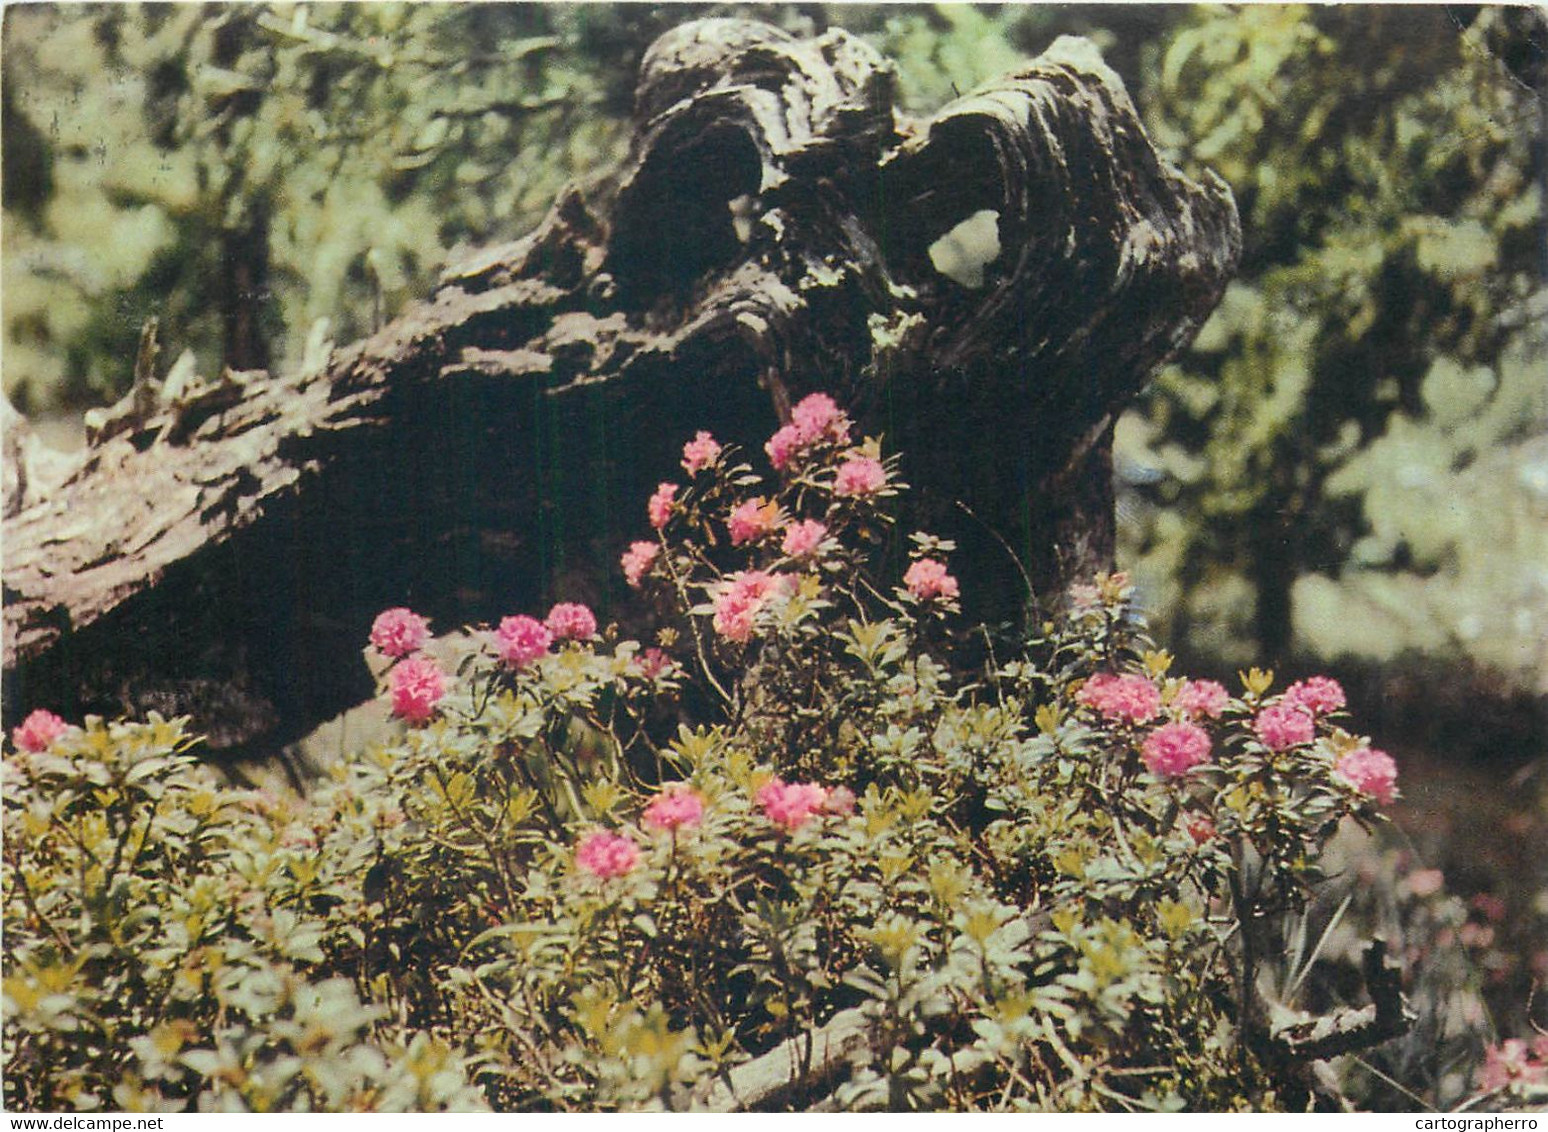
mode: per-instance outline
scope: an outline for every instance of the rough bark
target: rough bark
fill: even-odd
[[[921,520],[960,538],[971,613],[998,617],[1019,605],[1017,552],[1041,592],[1111,556],[1110,430],[1113,416],[1215,305],[1240,253],[1236,209],[1221,181],[1185,179],[1154,153],[1117,78],[1084,40],[1062,39],[1026,68],[917,122],[895,111],[889,65],[842,31],[803,41],[757,23],[715,19],[684,25],[658,40],[642,64],[631,154],[616,173],[566,191],[535,233],[448,270],[434,292],[368,340],[321,352],[299,373],[145,380],[92,425],[89,451],[56,487],[10,473],[4,531],[6,713],[46,704],[68,712],[190,711],[216,747],[288,741],[371,691],[358,650],[375,611],[408,603],[447,627],[569,596],[607,603],[606,568],[641,525],[639,507],[694,427],[756,447],[803,393],[826,388],[904,453]],[[929,248],[967,216],[997,212],[1000,253],[973,288],[935,270]]]

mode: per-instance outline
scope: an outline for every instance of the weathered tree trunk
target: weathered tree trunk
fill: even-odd
[[[842,31],[803,41],[757,23],[713,19],[684,25],[655,43],[641,68],[632,153],[616,174],[566,191],[534,234],[448,271],[434,293],[377,334],[288,375],[250,373],[136,390],[94,425],[89,452],[54,488],[11,475],[4,530],[6,711],[190,711],[216,747],[284,743],[371,692],[359,651],[374,612],[408,603],[448,627],[572,596],[606,604],[617,551],[643,528],[642,502],[696,427],[756,448],[805,392],[827,389],[904,454],[923,520],[961,540],[969,612],[996,617],[1020,604],[1013,547],[1044,594],[1111,556],[1110,423],[1159,363],[1188,340],[1216,302],[1240,252],[1235,205],[1219,180],[1189,181],[1155,155],[1118,80],[1084,41],[1063,39],[1027,67],[919,122],[896,113],[889,65]],[[971,287],[935,270],[931,244],[979,212],[994,212],[1000,252]]]

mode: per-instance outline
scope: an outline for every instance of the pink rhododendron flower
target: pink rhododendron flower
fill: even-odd
[[[1358,748],[1341,757],[1334,766],[1333,775],[1384,805],[1391,803],[1395,798],[1397,770],[1394,760],[1383,751],[1371,748]]]
[[[758,790],[756,799],[770,820],[792,832],[800,828],[816,812],[820,811],[828,800],[828,791],[823,787],[815,784],[785,783],[776,776]]]
[[[1324,714],[1341,709],[1346,705],[1346,695],[1337,680],[1323,676],[1315,676],[1291,685],[1283,697],[1283,703],[1302,708],[1314,715]]]
[[[1151,773],[1166,776],[1180,775],[1210,759],[1211,742],[1207,733],[1197,725],[1189,722],[1168,722],[1151,732],[1142,745],[1142,758]]]
[[[1254,729],[1261,741],[1273,751],[1282,751],[1311,741],[1315,733],[1313,718],[1307,711],[1296,705],[1281,702],[1264,708],[1259,712],[1254,721]]]
[[[784,471],[794,456],[820,442],[826,441],[836,444],[848,444],[850,437],[850,421],[829,395],[814,393],[804,398],[794,406],[790,423],[778,429],[766,444],[765,449],[774,468]]]
[[[736,506],[728,516],[728,528],[733,546],[739,546],[759,538],[773,531],[778,521],[778,506],[759,497],[753,497]]]
[[[765,449],[775,470],[784,470],[796,454],[824,440],[837,444],[848,443],[850,436],[850,424],[848,418],[829,395],[815,393],[804,398],[793,408],[791,422],[777,430],[766,444]]]
[[[642,824],[654,830],[669,831],[696,826],[702,817],[704,806],[702,797],[687,783],[675,783],[663,786],[661,791],[646,807],[642,815]]]
[[[665,527],[675,505],[675,496],[679,485],[663,481],[658,487],[649,500],[647,506],[649,522],[653,528],[659,530]]]
[[[635,658],[635,666],[645,678],[655,680],[675,669],[675,663],[668,654],[658,647],[648,647],[642,654]]]
[[[596,831],[583,838],[577,846],[576,859],[578,866],[602,880],[624,876],[635,868],[639,862],[641,854],[638,845],[628,837],[607,831]]]
[[[850,435],[848,418],[829,395],[821,393],[812,393],[793,406],[792,421],[803,445],[809,445],[824,439],[840,444],[847,443]]]
[[[686,443],[683,450],[682,465],[689,475],[693,475],[712,464],[719,458],[722,448],[707,431],[699,430],[693,440]]]
[[[436,704],[443,698],[445,691],[443,674],[433,662],[422,656],[412,656],[398,663],[391,671],[389,678],[393,714],[411,724],[424,724],[434,715]]]
[[[598,628],[595,616],[586,605],[578,603],[558,603],[552,607],[545,621],[546,626],[555,639],[567,639],[586,640],[596,635]]]
[[[794,424],[784,426],[777,430],[765,445],[765,450],[769,457],[772,466],[777,470],[785,470],[791,459],[802,447],[800,432]]]
[[[70,725],[58,715],[45,709],[36,709],[29,714],[20,725],[13,729],[12,738],[15,745],[19,750],[36,753],[47,750],[53,743],[70,729]]]
[[[784,591],[791,579],[785,576],[758,571],[747,571],[733,576],[721,586],[714,600],[715,609],[713,623],[717,632],[733,641],[744,644],[752,635],[758,613],[763,610],[771,598]]]
[[[621,563],[628,586],[639,587],[645,574],[654,562],[660,550],[659,544],[646,541],[634,541],[622,556]]]
[[[1186,680],[1177,691],[1173,703],[1186,715],[1193,718],[1205,716],[1216,719],[1222,714],[1229,702],[1229,693],[1220,683],[1210,680]]]
[[[386,610],[376,616],[370,631],[370,643],[378,652],[387,657],[400,658],[416,652],[423,648],[429,637],[427,620],[406,608],[399,607]]]
[[[908,591],[917,601],[928,601],[938,598],[953,599],[959,597],[959,587],[957,579],[948,573],[944,564],[934,559],[925,558],[913,562],[905,573],[903,581]]]
[[[1510,1039],[1486,1051],[1484,1066],[1479,1078],[1479,1085],[1486,1091],[1504,1088],[1514,1083],[1533,1083],[1548,1081],[1548,1063],[1534,1060],[1525,1041],[1518,1039]]]
[[[793,558],[803,557],[814,552],[828,533],[826,525],[816,520],[804,520],[786,525],[781,548],[784,554]]]
[[[1097,673],[1088,679],[1077,694],[1078,701],[1091,707],[1108,719],[1133,723],[1142,723],[1154,718],[1161,708],[1160,692],[1150,680],[1137,674],[1117,675],[1110,673]]]
[[[835,477],[834,491],[838,496],[861,497],[873,495],[882,489],[886,482],[886,473],[882,464],[872,457],[851,455],[839,467]]]
[[[1214,822],[1208,815],[1195,814],[1186,817],[1184,828],[1191,839],[1198,845],[1205,844],[1216,836],[1216,828]]]
[[[531,663],[546,653],[553,641],[553,634],[544,624],[529,616],[519,615],[503,618],[493,636],[493,641],[497,654],[503,662],[519,668]]]

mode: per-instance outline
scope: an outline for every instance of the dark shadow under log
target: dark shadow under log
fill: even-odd
[[[22,426],[9,428],[5,539],[5,712],[190,713],[216,749],[275,749],[371,693],[359,652],[375,612],[407,603],[447,628],[571,597],[609,608],[618,551],[643,530],[643,502],[697,427],[757,449],[800,395],[826,389],[904,456],[918,522],[958,538],[970,615],[1003,618],[1022,606],[1019,557],[1041,595],[1111,559],[1111,421],[1162,361],[1188,341],[1218,300],[1240,254],[1239,222],[1224,184],[1187,180],[1155,154],[1119,81],[1085,41],[1062,39],[1026,68],[917,122],[894,110],[891,67],[861,42],[837,30],[807,41],[748,21],[706,20],[675,28],[652,47],[641,69],[632,151],[617,172],[565,192],[535,233],[448,270],[434,293],[370,339],[328,352],[303,372],[142,383],[97,422],[81,463],[46,477],[23,475],[34,452]],[[930,247],[966,219],[992,212],[1000,253],[964,284],[937,270]]]

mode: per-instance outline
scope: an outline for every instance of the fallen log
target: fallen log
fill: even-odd
[[[449,628],[563,597],[606,604],[618,585],[606,575],[656,481],[670,476],[679,446],[695,427],[756,447],[802,394],[824,388],[905,455],[904,477],[918,488],[915,520],[958,540],[970,615],[997,617],[1019,608],[1022,567],[1042,594],[1110,561],[1113,530],[1110,460],[1111,421],[1162,361],[1188,341],[1218,300],[1241,250],[1235,204],[1219,179],[1188,180],[1155,154],[1118,79],[1086,41],[1063,38],[1030,65],[918,121],[897,112],[890,66],[862,42],[838,30],[804,41],[755,22],[705,19],[671,30],[648,51],[638,85],[631,151],[618,171],[566,190],[534,233],[448,269],[434,292],[370,338],[341,349],[320,344],[299,372],[158,376],[151,364],[126,399],[90,423],[90,447],[72,469],[37,477],[8,471],[4,528],[5,712],[190,713],[216,749],[277,749],[372,691],[358,651],[377,610],[407,603]],[[952,267],[942,249],[972,235],[978,250]]]

